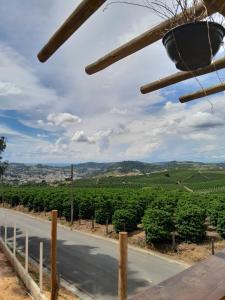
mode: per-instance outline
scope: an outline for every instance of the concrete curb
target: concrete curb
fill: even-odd
[[[39,288],[32,278],[31,277],[25,270],[16,257],[14,257],[7,245],[6,246],[2,239],[0,236],[0,246],[13,267],[15,271],[19,277],[23,282],[28,290],[31,294],[32,297],[36,300],[47,300],[47,299],[44,294],[41,293]]]
[[[60,285],[69,291],[75,294],[75,296],[79,297],[79,299],[84,300],[93,300],[94,298],[94,297],[90,295],[85,291],[69,283],[64,279],[60,276]],[[33,257],[29,255],[29,263],[30,263],[36,267],[38,270],[39,266],[38,261]],[[49,278],[51,274],[49,268],[48,268],[45,266],[43,266],[43,272],[49,276]],[[24,252],[19,249],[16,249],[17,253],[22,257],[25,258],[25,256]],[[12,242],[8,242],[9,247],[7,248],[9,249],[14,246],[10,243]],[[1,242],[0,245],[1,247]]]
[[[145,254],[160,258],[160,259],[165,260],[172,263],[176,263],[185,267],[185,268],[189,268],[191,265],[192,264],[188,264],[182,261],[179,261],[168,257],[168,256],[161,254],[155,252],[151,250],[148,250],[142,249],[136,246],[128,244],[128,248],[135,251],[138,251]],[[71,232],[76,232],[80,234],[86,235],[86,236],[103,240],[110,242],[111,242],[118,245],[118,240],[114,240],[114,239],[93,234],[77,230],[78,229],[72,229],[67,226],[58,223],[58,227],[60,227]],[[30,218],[42,221],[49,223],[51,223],[52,222],[35,216],[30,215],[30,214],[18,211],[13,210],[8,208],[4,208],[0,207],[0,209],[7,210],[24,215]]]

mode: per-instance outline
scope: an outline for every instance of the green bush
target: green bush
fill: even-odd
[[[111,200],[106,197],[103,196],[102,198],[96,200],[95,209],[95,219],[96,223],[101,224],[106,224],[108,218],[108,223],[111,223],[112,221],[112,219],[113,209]]]
[[[148,208],[145,212],[144,216],[142,220],[144,229],[146,234],[146,242],[149,243],[164,241],[171,239],[171,233],[173,230],[173,221],[171,213],[162,209],[154,208]]]
[[[90,218],[94,217],[94,212],[95,210],[93,201],[91,199],[87,199],[83,200],[83,198],[79,203],[79,217],[85,219],[92,219]]]
[[[210,220],[211,225],[217,226],[217,222],[219,218],[219,214],[220,212],[225,210],[225,205],[224,201],[223,201],[216,199],[212,199],[209,204],[208,213]]]
[[[225,239],[225,211],[222,211],[218,213],[217,228],[217,230],[220,234],[223,239]]]
[[[179,208],[176,212],[176,219],[177,231],[181,237],[187,241],[188,242],[198,242],[202,241],[205,237],[206,233],[205,219],[206,217],[205,210],[197,206],[197,205],[190,204],[188,205],[180,206]]]
[[[118,209],[120,210],[116,210],[112,218],[112,222],[114,226],[115,231],[117,232],[124,231],[131,232],[137,228],[137,224],[136,215],[135,211],[130,209]]]

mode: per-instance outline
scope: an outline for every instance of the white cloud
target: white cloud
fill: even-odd
[[[61,126],[66,126],[70,124],[79,123],[82,121],[78,116],[70,114],[71,113],[52,113],[47,116],[47,121],[50,123],[46,123],[50,125]],[[41,123],[39,120],[39,124]]]
[[[1,82],[0,80],[0,96],[14,95],[18,95],[21,94],[22,91],[14,84],[10,82]]]
[[[88,137],[84,132],[85,131],[77,131],[77,133],[76,131],[72,137],[72,141],[79,142],[77,143],[82,143],[95,144],[96,142],[92,137]]]
[[[122,109],[114,107],[114,109],[113,107],[110,111],[111,114],[126,115],[128,114],[128,111],[126,109]]]
[[[57,27],[74,8],[74,3],[57,0],[41,1],[34,3],[26,2],[23,7],[9,1],[3,5],[5,13],[0,12],[2,23],[8,33],[0,43],[0,89],[1,109],[16,110],[18,114],[23,113],[22,123],[37,129],[35,138],[24,136],[18,137],[19,133],[8,128],[2,128],[3,133],[10,136],[10,144],[7,151],[13,161],[29,161],[61,162],[74,160],[79,161],[96,160],[101,161],[135,159],[156,160],[185,158],[185,153],[192,152],[191,159],[199,158],[199,153],[213,144],[215,148],[210,148],[214,156],[221,156],[220,150],[223,145],[225,105],[224,96],[216,96],[211,98],[214,105],[214,114],[211,113],[211,107],[205,99],[183,105],[179,103],[177,98],[183,87],[192,89],[194,80],[180,83],[178,90],[176,85],[164,90],[147,95],[141,95],[139,89],[141,85],[163,77],[176,71],[160,41],[92,76],[87,76],[84,71],[85,65],[153,26],[159,21],[149,10],[117,5],[113,6],[103,14],[101,8],[87,23],[44,64],[40,64],[36,58],[37,52]],[[30,25],[22,30],[21,19],[25,13]],[[39,129],[44,129],[50,133],[43,134]],[[111,28],[110,36],[106,29]],[[14,27],[19,29],[14,33]]]
[[[6,45],[0,40],[0,95],[4,95],[6,97],[1,97],[1,109],[10,109],[23,111],[27,111],[36,108],[37,111],[55,105],[60,99],[55,90],[48,88],[43,84],[41,82],[37,74],[34,69],[30,66],[29,62],[14,49]],[[13,97],[9,96],[13,95]]]

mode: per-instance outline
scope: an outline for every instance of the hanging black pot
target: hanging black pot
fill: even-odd
[[[219,50],[225,35],[225,28],[218,23],[212,22],[203,21],[201,22],[194,22],[185,24],[174,28],[164,35],[163,39],[163,43],[171,60],[176,64],[177,69],[184,71],[193,71],[199,68],[205,67],[211,64],[212,54],[214,57]]]

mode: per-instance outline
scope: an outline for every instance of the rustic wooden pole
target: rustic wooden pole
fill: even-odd
[[[204,0],[205,5],[211,8],[211,9],[215,9],[218,12],[224,16],[225,16],[225,4],[224,0],[218,0],[214,1],[210,0]]]
[[[7,223],[5,220],[5,225],[4,238],[5,243],[7,246]]]
[[[215,253],[214,239],[213,236],[211,240],[212,246],[212,255],[216,254]]]
[[[95,226],[94,222],[95,224],[95,220],[93,215],[92,217],[92,228],[93,230]]]
[[[73,193],[73,172],[74,174],[73,169],[73,164],[71,164],[71,230],[72,228],[74,217],[74,208]]]
[[[13,239],[13,255],[16,256],[16,224],[14,224]]]
[[[107,236],[109,232],[108,227],[108,218],[107,216],[106,223],[106,234]]]
[[[28,233],[26,230],[25,239],[25,270],[28,274],[28,256],[29,254],[28,255],[29,240]]]
[[[40,242],[39,260],[39,285],[40,291],[42,294],[43,290],[43,242]]]
[[[185,23],[184,19],[183,14],[179,14],[175,17],[167,20],[163,22],[130,41],[114,50],[98,60],[91,64],[86,67],[86,73],[90,75],[102,70],[113,64],[118,61],[152,44],[161,39],[168,30],[175,26]],[[211,4],[207,3],[206,2],[206,6],[208,10],[206,14],[205,6],[202,3],[195,7],[196,15],[199,16],[199,19],[206,17],[207,13],[210,15],[216,12],[216,10],[212,8]],[[193,13],[193,8],[186,11],[187,15],[191,10]]]
[[[127,232],[120,232],[119,235],[119,277],[118,288],[119,300],[126,300],[127,298],[127,269],[128,249],[128,241]]]
[[[51,233],[51,300],[57,300],[58,298],[58,292],[57,273],[57,212],[58,214],[57,210],[53,210],[52,213]]]
[[[207,89],[201,90],[194,93],[183,96],[179,98],[179,101],[182,103],[184,103],[197,99],[211,95],[224,91],[225,91],[225,83],[221,84],[211,87]]]
[[[215,70],[220,70],[224,68],[225,68],[225,58],[222,58],[217,60],[212,64],[211,65],[193,72],[178,72],[174,74],[156,81],[145,85],[140,88],[142,94],[146,94],[160,89],[189,79],[193,78],[193,76],[199,76],[210,73],[215,72]]]
[[[46,45],[41,50],[38,55],[38,59],[42,62],[44,62],[49,59],[52,55],[83,23],[96,11],[104,4],[106,0],[83,0],[69,17],[50,39]]]

